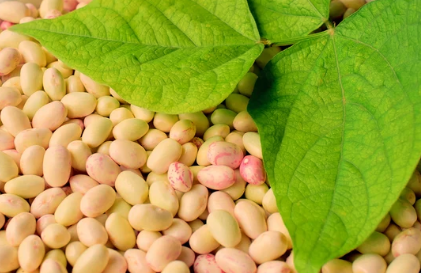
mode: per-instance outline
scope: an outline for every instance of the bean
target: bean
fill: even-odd
[[[262,154],[262,150],[261,146],[260,137],[258,133],[254,132],[248,132],[243,135],[243,142],[246,150],[252,155],[258,158],[263,159]]]
[[[168,180],[172,187],[176,190],[183,192],[187,192],[191,189],[193,181],[193,175],[189,168],[185,165],[179,162],[174,162],[170,164],[168,171]]]
[[[188,267],[184,262],[180,261],[172,261],[163,269],[162,273],[170,273],[174,272],[181,273],[190,273],[190,271]]]
[[[9,245],[0,245],[0,272],[9,272],[15,270],[19,268],[18,253],[18,249]]]
[[[381,256],[385,256],[390,250],[390,242],[386,235],[383,234],[375,231],[358,247],[357,248],[358,251],[363,254],[367,254],[371,253],[378,254]],[[420,234],[421,236],[421,231]]]
[[[88,145],[83,142],[80,140],[75,140],[70,142],[67,146],[67,150],[69,151],[71,158],[71,164],[72,168],[79,171],[86,172],[86,163],[89,157],[92,155],[91,150]]]
[[[212,235],[215,239],[219,243],[225,247],[233,247],[237,245],[241,240],[241,234],[239,226],[235,218],[228,212],[224,210],[216,210],[209,214],[207,221],[207,224]]]
[[[352,8],[348,8],[345,12],[343,16],[343,19],[345,19],[351,15],[356,12],[356,9]]]
[[[136,242],[138,248],[146,252],[148,251],[153,242],[162,236],[162,235],[160,232],[156,231],[151,231],[143,230],[141,231],[140,231],[137,237]]]
[[[66,258],[70,265],[73,266],[74,266],[77,260],[87,248],[87,247],[80,242],[79,241],[75,241],[70,243],[66,246],[65,252]]]
[[[245,195],[246,198],[260,205],[262,205],[263,199],[265,195],[269,189],[266,183],[259,185],[255,185],[249,184],[246,186]]]
[[[31,213],[37,218],[47,214],[53,214],[59,205],[64,199],[66,196],[65,192],[60,188],[50,188],[39,194],[33,201],[31,205]]]
[[[329,14],[330,18],[335,19],[340,19],[346,10],[347,9],[344,4],[340,1],[332,1],[330,4],[329,10]]]
[[[19,45],[19,50],[22,55],[23,59],[28,63],[35,63],[39,66],[42,67],[46,66],[46,58],[45,54],[40,45],[35,42],[31,41],[22,41]],[[45,82],[44,85],[45,87]]]
[[[171,131],[171,129],[174,125],[179,119],[177,115],[174,115],[162,113],[155,113],[155,116],[153,120],[153,124],[155,128],[167,133]]]
[[[178,120],[171,128],[171,129],[169,133],[169,137],[175,140],[181,144],[184,144],[190,141],[195,135],[196,131],[196,127],[194,123],[192,121],[188,120]]]
[[[25,212],[29,212],[29,206],[28,202],[24,199],[16,195],[10,194],[3,194],[1,195],[0,196],[0,213],[1,213],[5,216],[9,217],[14,217],[20,213]]]
[[[22,153],[28,148],[35,145],[38,145],[45,149],[47,149],[52,133],[49,129],[43,128],[33,128],[35,129],[31,129],[25,130],[21,132],[16,136],[15,140],[15,144],[16,150],[20,153]]]
[[[130,249],[125,252],[124,255],[128,265],[128,271],[130,272],[155,273],[149,266],[146,261],[145,256],[146,258],[146,254],[144,251],[137,249]]]
[[[207,129],[204,134],[203,139],[206,141],[211,138],[217,136],[224,138],[230,133],[230,128],[228,125],[224,124],[215,124]]]
[[[166,236],[164,235],[153,242],[145,256],[146,261],[149,266],[154,270],[160,272],[171,262],[177,259],[181,252],[181,243],[175,238],[171,236]]]
[[[165,139],[158,144],[147,159],[147,165],[152,171],[157,173],[162,174],[168,171],[170,164],[177,161],[181,157],[182,149],[180,144],[176,141],[172,139]]]
[[[150,172],[147,177],[146,182],[147,182],[149,186],[153,183],[157,181],[167,181],[167,175],[166,173],[160,174],[158,174],[154,172]]]
[[[19,77],[21,66],[18,66],[17,68],[10,73],[7,77],[3,76],[4,83],[3,83],[2,87],[10,87],[14,88],[18,90],[20,94],[24,94],[23,93],[20,83],[20,75]]]
[[[132,206],[127,203],[124,199],[119,196],[117,196],[115,201],[111,208],[110,209],[106,211],[106,215],[108,215],[108,216],[113,213],[116,213],[120,215],[126,219],[128,219],[128,215],[130,210]]]
[[[225,103],[226,107],[231,110],[237,113],[248,110],[247,109],[247,106],[249,102],[249,98],[241,94],[237,94],[233,93],[226,98]]]
[[[110,115],[112,111],[120,107],[120,104],[118,100],[110,96],[105,96],[98,98],[98,99],[96,107],[96,112],[101,115],[107,117]]]
[[[239,82],[237,86],[239,92],[244,95],[248,97],[250,97],[253,91],[255,83],[258,77],[257,75],[251,72],[248,72]]]
[[[20,93],[16,88],[10,87],[0,87],[0,110],[8,106],[17,106],[21,103],[22,99],[22,97]]]
[[[194,163],[196,159],[198,150],[197,146],[191,142],[189,142],[182,145],[182,153],[180,159],[179,157],[179,162],[182,163],[187,166],[192,166]]]
[[[224,271],[218,266],[216,262],[215,257],[213,254],[206,254],[202,255],[198,255],[194,263],[194,272],[197,273],[224,273]]]
[[[380,232],[384,232],[386,230],[390,223],[391,219],[390,215],[388,212],[379,224],[376,229],[376,231]]]
[[[231,197],[226,193],[222,191],[217,191],[210,194],[208,201],[208,210],[210,214],[214,211],[219,210],[225,210],[231,214],[233,217],[234,215],[234,211],[235,205]]]
[[[42,18],[48,18],[47,14],[51,11],[54,10],[56,10],[60,12],[63,10],[63,1],[53,0],[45,0],[41,2],[39,10],[40,16]]]
[[[178,213],[178,217],[188,222],[196,219],[205,211],[209,194],[207,188],[202,185],[193,185],[192,189],[188,192],[187,192],[181,197],[179,210]]]
[[[0,230],[4,225],[6,220],[4,215],[1,213],[0,214]]]
[[[211,165],[211,164],[208,159],[208,153],[209,147],[211,144],[219,141],[223,141],[223,138],[219,136],[214,136],[205,141],[198,150],[197,157],[196,161],[198,165],[202,166],[206,166]]]
[[[5,153],[0,151],[0,182],[6,182],[18,176],[19,170],[17,165],[11,157]]]
[[[12,47],[17,49],[21,41],[24,41],[29,40],[31,39],[27,36],[14,32],[7,30],[2,31],[4,32],[0,32],[0,48]]]
[[[144,204],[148,197],[148,186],[144,179],[137,175],[129,171],[122,171],[118,176],[115,182],[115,186],[117,191],[122,198],[128,203],[132,205],[140,204]]]
[[[12,218],[8,224],[6,231],[6,239],[10,245],[16,247],[20,245],[24,239],[30,235],[35,233],[36,227],[36,221],[34,216],[28,212],[21,212]]]
[[[344,260],[338,259],[333,259],[326,263],[322,268],[322,273],[353,273],[352,268],[352,264],[349,262]]]
[[[20,245],[18,251],[18,258],[20,267],[27,272],[31,272],[36,270],[41,264],[43,260],[45,253],[45,247],[42,241],[39,236],[35,235],[30,235],[24,239]]]
[[[7,106],[2,109],[2,110],[0,114],[0,119],[7,131],[15,137],[22,131],[32,128],[29,119],[24,113],[23,111],[16,107],[12,106]]]
[[[233,122],[233,125],[235,129],[241,132],[257,132],[257,127],[254,121],[250,115],[247,111],[243,111],[239,113],[238,113],[235,118]]]
[[[53,259],[47,259],[42,262],[40,269],[40,273],[53,273],[51,272],[58,273],[67,273],[67,271],[65,267],[59,262]]]
[[[14,141],[14,137],[9,133],[7,131],[3,130],[0,129],[0,151],[11,149],[14,149],[15,147]]]
[[[20,81],[23,93],[28,96],[32,96],[37,91],[42,89],[43,85],[43,73],[41,69],[37,63],[25,63],[22,67],[20,75]]]
[[[256,239],[260,234],[268,230],[267,225],[264,214],[262,212],[260,207],[253,202],[247,200],[243,200],[237,203],[234,210],[234,213],[240,227],[247,236],[252,239]]]
[[[149,129],[149,125],[144,121],[139,119],[133,118],[129,118],[131,119],[125,119],[115,126],[112,132],[115,138],[115,139],[120,140],[119,139],[132,141],[136,141],[138,140],[146,134]]]
[[[90,247],[97,244],[105,245],[108,240],[108,235],[106,230],[104,226],[100,222],[93,218],[82,218],[77,224],[77,234],[79,239],[85,246]]]
[[[134,116],[132,112],[128,109],[124,107],[121,107],[112,111],[109,117],[112,122],[114,126],[127,119],[131,119],[135,117]]]
[[[101,184],[105,184],[107,185],[114,186],[116,180],[121,171],[118,165],[108,156],[104,154],[96,153],[90,156],[89,156],[86,162],[86,167],[88,175],[92,178],[97,181]]]
[[[160,231],[164,230],[171,226],[173,217],[171,212],[158,207],[151,204],[138,204],[133,206],[129,213],[128,219],[132,227],[137,230]]]
[[[415,193],[410,189],[411,188],[405,187],[401,193],[400,196],[400,198],[402,198],[406,200],[412,205],[414,205],[416,201],[416,197]]]
[[[47,94],[43,91],[37,91],[30,95],[30,96],[26,102],[22,110],[28,117],[31,121],[32,120],[36,112],[42,107],[49,103],[49,98]]]
[[[90,247],[83,252],[76,261],[76,262],[73,268],[73,273],[83,273],[87,272],[94,273],[101,273],[106,267],[108,263],[109,257],[109,253],[107,248],[102,245],[98,244]]]
[[[355,260],[352,265],[353,272],[370,273],[382,273],[386,272],[386,268],[387,266],[385,261],[382,257],[377,254],[364,254]]]
[[[112,130],[112,123],[108,118],[100,117],[94,120],[88,125],[85,124],[86,127],[84,132],[83,133],[82,137],[82,141],[92,148],[95,148],[99,146],[105,141]]]
[[[415,193],[417,197],[420,197],[421,195],[421,177],[420,173],[416,170],[415,170],[408,183],[407,186],[409,188]]]
[[[348,8],[352,8],[356,10],[357,10],[365,4],[365,1],[361,0],[341,0],[342,3]]]
[[[0,19],[4,21],[8,21],[14,23],[19,23],[19,22],[23,17],[31,15],[30,14],[30,12],[26,5],[20,2],[14,1],[11,2],[8,1],[0,3]]]
[[[190,237],[191,237],[192,231],[191,227],[184,221],[180,219],[175,218],[172,223],[170,227],[162,231],[163,235],[168,235],[173,237],[179,240],[181,244],[188,242]]]
[[[46,49],[43,46],[42,50],[43,49],[45,56],[46,54],[46,59],[48,64],[53,62],[58,60],[57,59],[57,58]]]
[[[95,96],[95,98],[99,98],[103,96],[109,96],[110,94],[109,87],[106,86],[98,83],[89,77],[83,74],[80,74],[80,79],[82,82],[87,92]]]
[[[174,190],[171,185],[166,182],[162,181],[156,181],[150,186],[149,193],[149,197],[151,204],[168,211],[174,216],[177,212],[179,207],[179,202]]]
[[[277,212],[270,215],[267,220],[268,230],[271,231],[278,231],[285,235],[287,237],[288,241],[288,249],[291,249],[292,247],[292,240],[288,230],[285,225],[281,216],[278,212]]]
[[[166,134],[163,132],[159,130],[155,129],[150,129],[144,136],[139,139],[139,142],[146,150],[151,151],[163,140],[168,138]]]
[[[52,101],[58,101],[62,99],[66,94],[66,88],[64,80],[62,74],[57,69],[53,68],[49,68],[44,72],[43,77],[43,84],[45,92],[48,94]]]
[[[270,262],[266,262],[258,266],[257,271],[257,273],[274,273],[283,272],[288,273],[292,272],[290,268],[285,262],[281,261],[268,261]],[[352,271],[350,272],[342,272],[345,273],[352,273]],[[335,273],[333,272],[326,272],[327,273]],[[322,273],[326,273],[324,272],[322,272]]]
[[[401,272],[410,273],[418,273],[421,269],[420,265],[420,261],[418,260],[416,256],[409,254],[403,254],[398,257],[394,260],[393,260],[387,269],[386,273],[397,273]]]
[[[16,195],[26,199],[35,197],[39,194],[44,191],[45,186],[45,182],[43,178],[35,175],[23,175],[10,180],[6,184],[3,190],[7,193]]]
[[[241,177],[240,172],[238,169],[236,170],[234,170],[235,177],[235,181],[233,185],[227,188],[222,190],[224,192],[231,196],[232,199],[235,200],[239,199],[244,193],[245,191],[246,185],[246,181]]]
[[[66,84],[66,90],[68,94],[78,92],[91,95],[92,96],[94,96],[88,93],[84,93],[85,91],[85,89],[79,77],[72,75],[68,77],[65,82]],[[80,102],[82,102],[81,100]]]
[[[140,119],[148,123],[152,121],[155,115],[155,112],[149,110],[144,108],[139,107],[134,105],[130,105],[130,109],[131,111],[135,117],[135,118]]]
[[[47,149],[44,156],[43,165],[43,169],[44,177],[46,181],[50,186],[55,187],[60,187],[65,185],[68,181],[70,177],[71,171],[71,157],[69,151],[65,147],[61,146],[54,146]]]
[[[249,251],[250,255],[256,263],[260,264],[274,260],[278,258],[283,255],[286,251],[288,247],[288,240],[285,235],[280,232],[276,231],[266,231],[261,234],[251,243]]]
[[[128,168],[137,169],[143,166],[146,162],[146,152],[144,148],[138,144],[134,142],[127,140],[119,139],[112,142],[109,150],[110,156],[114,161],[120,165]]]
[[[281,51],[280,47],[274,46],[272,46],[264,49],[259,57],[257,58],[256,63],[260,68],[264,68],[269,61],[278,53]]]
[[[108,210],[112,206],[114,202],[116,197],[116,193],[111,187],[107,185],[102,184],[92,188],[88,190],[82,198],[80,208],[82,212],[85,216],[92,217],[96,217],[102,214]]]
[[[64,226],[70,226],[75,224],[84,217],[80,209],[80,205],[83,195],[79,192],[74,192],[66,197],[59,205],[54,213],[56,222]]]
[[[57,223],[54,223],[49,225],[42,231],[41,236],[42,240],[48,247],[56,249],[59,248],[66,246],[69,243],[70,239],[70,234],[65,227]]]
[[[400,198],[394,203],[394,204],[391,209],[390,212],[391,219],[398,225],[403,228],[408,228],[412,226],[416,222],[417,218],[417,214],[415,209],[407,200]]]
[[[61,126],[52,134],[49,145],[50,147],[60,145],[58,146],[62,146],[67,147],[70,143],[71,142],[79,139],[82,133],[82,130],[79,125],[72,123]]]
[[[239,167],[243,158],[243,153],[240,147],[234,144],[226,142],[221,141],[217,141],[209,145],[208,154],[208,158],[209,162],[213,165],[222,165],[227,166],[233,169],[235,169]]]
[[[63,250],[59,249],[55,249],[48,251],[45,255],[43,261],[50,259],[54,260],[61,264],[65,269],[67,265],[67,261],[64,253]]]
[[[73,192],[79,192],[83,195],[89,190],[94,187],[100,184],[87,175],[80,174],[78,175],[73,176],[69,179],[69,183],[71,188]]]
[[[235,183],[235,175],[234,170],[229,167],[225,166],[218,166],[212,165],[214,166],[209,166],[199,171],[197,177],[200,183],[207,187],[211,189],[218,190],[222,190],[227,188],[231,186]]]
[[[128,266],[126,261],[122,254],[112,249],[108,249],[109,255],[109,259],[106,268],[101,272],[104,273],[125,273],[127,270]]]
[[[220,250],[216,253],[215,258],[216,263],[222,270],[226,272],[239,273],[252,273],[257,271],[256,264],[255,264],[249,255],[239,250],[232,248],[225,248]]]
[[[262,201],[262,205],[265,210],[266,211],[271,214],[274,213],[278,212],[278,210],[274,193],[272,188],[270,188],[265,194]]]
[[[72,93],[65,94],[61,101],[65,106],[68,110],[68,118],[82,118],[87,116],[94,112],[97,102],[96,98],[91,94],[84,92],[76,92]]]
[[[66,79],[73,74],[73,70],[70,68],[66,66],[61,62],[57,61],[56,61],[48,64],[47,67],[48,69],[53,68],[59,71],[63,78],[64,79]],[[65,86],[66,84],[66,82],[64,82]],[[66,90],[66,85],[65,87]]]
[[[197,219],[194,220],[189,222],[188,223],[191,228],[192,228],[192,232],[194,232],[202,226],[205,224],[201,221],[203,220]]]
[[[112,244],[118,249],[122,251],[125,251],[129,249],[134,247],[136,243],[136,236],[128,220],[119,214],[113,213],[109,215],[105,224],[106,231],[108,232],[109,238]]]
[[[39,235],[41,235],[42,231],[49,225],[53,223],[56,223],[55,218],[53,214],[47,214],[42,216],[37,220],[36,227],[36,233]]]
[[[394,257],[397,257],[403,254],[411,254],[415,255],[417,253],[421,250],[421,232],[419,229],[415,228],[409,228],[404,230],[395,237],[392,243],[392,247],[391,249]]]
[[[67,110],[65,106],[61,102],[57,101],[53,101],[41,107],[35,114],[32,120],[32,124],[33,128],[46,128],[53,131],[60,127],[64,122],[67,115]]]

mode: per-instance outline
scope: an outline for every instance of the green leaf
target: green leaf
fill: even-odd
[[[100,82],[108,85],[114,89],[125,99],[131,103],[156,111],[168,113],[195,112],[220,103],[232,92],[238,82],[251,66],[263,49],[263,45],[258,42],[260,38],[246,0],[163,0],[159,1],[149,0],[95,0],[86,7],[52,20],[39,20],[24,24],[14,26],[12,30],[35,38],[63,62]]]
[[[315,30],[328,20],[329,14],[329,8],[330,0],[248,0],[250,7],[250,9],[256,21],[261,37],[265,38],[273,43],[290,44],[294,43],[296,40],[306,36],[310,33]]]
[[[293,240],[295,265],[300,273],[316,273],[325,262],[345,254],[362,243],[374,229],[396,200],[409,179],[421,156],[421,9],[421,2],[417,0],[378,0],[366,6],[323,37],[301,42],[280,53],[267,65],[249,104],[250,113],[257,123],[261,136],[264,160],[269,179],[276,195],[279,209]]]

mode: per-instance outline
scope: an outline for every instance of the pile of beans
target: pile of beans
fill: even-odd
[[[295,272],[291,239],[276,206],[275,198],[263,167],[260,139],[256,126],[246,109],[259,71],[280,48],[267,48],[224,103],[201,112],[176,115],[157,113],[129,104],[108,87],[100,84],[67,66],[30,38],[7,30],[10,25],[30,21],[39,17],[52,18],[85,5],[87,1],[46,0],[42,1],[0,1],[0,77],[0,272],[87,273],[142,273],[163,272],[186,273],[192,271],[199,273],[291,273]],[[332,260],[323,267],[322,273],[417,273],[420,267],[421,251],[421,201],[421,180],[417,171],[392,209],[372,235],[356,250],[339,259]]]

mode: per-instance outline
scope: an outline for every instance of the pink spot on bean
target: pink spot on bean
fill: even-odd
[[[234,170],[229,167],[225,166],[219,166],[213,165],[215,166],[209,166],[202,169],[198,172],[197,178],[201,184],[211,189],[218,190],[226,189],[235,183],[235,175]]]
[[[240,166],[240,174],[243,179],[247,182],[254,185],[260,185],[264,183],[266,179],[266,172],[265,172],[262,160],[254,156],[250,155],[246,156],[245,156]]]
[[[170,164],[168,171],[168,179],[171,185],[174,189],[182,192],[186,192],[190,190],[192,186],[193,182],[193,175],[188,166],[187,166],[182,163],[178,162],[175,162]]]
[[[214,165],[222,165],[227,166],[233,169],[235,169],[239,167],[243,158],[243,153],[241,149],[238,145],[231,143],[222,141],[213,142],[209,147],[207,156],[210,163]]]

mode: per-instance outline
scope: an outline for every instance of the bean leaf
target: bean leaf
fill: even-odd
[[[296,40],[306,36],[311,32],[321,26],[324,22],[328,20],[330,0],[248,0],[252,12],[255,18],[261,36],[269,40],[273,43],[288,44],[292,44]]]
[[[421,154],[421,16],[421,2],[417,0],[378,0],[365,6],[358,12],[318,39],[300,42],[277,55],[265,68],[264,75],[250,101],[249,110],[256,122],[261,135],[264,159],[269,179],[276,195],[279,209],[293,240],[295,265],[299,272],[318,273],[323,264],[354,249],[367,238],[397,199],[416,166]]]
[[[88,6],[52,20],[40,20],[14,26],[12,30],[35,38],[63,62],[102,83],[109,85],[130,103],[156,111],[168,113],[193,112],[207,108],[222,102],[233,90],[238,82],[251,66],[263,49],[256,25],[245,0],[163,0],[159,1],[147,0],[94,0]]]

